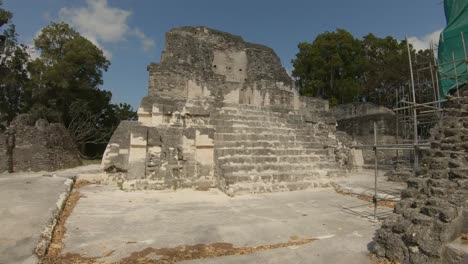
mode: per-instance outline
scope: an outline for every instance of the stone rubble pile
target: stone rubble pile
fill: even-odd
[[[82,164],[79,154],[67,129],[60,123],[49,123],[43,119],[36,120],[27,114],[21,114],[15,118],[5,132],[0,134],[0,172],[9,171],[9,172],[32,171],[53,171],[61,169],[76,167]]]
[[[450,100],[444,112],[444,116],[432,132],[433,141],[427,157],[422,162],[422,166],[417,172],[417,176],[410,177],[407,182],[408,186],[402,193],[402,199],[395,207],[394,214],[386,219],[376,234],[374,251],[377,255],[406,263],[439,263],[443,262],[442,256],[446,245],[461,235],[464,228],[468,227],[468,222],[463,214],[465,201],[468,196],[468,92],[464,92],[464,97],[458,100]]]

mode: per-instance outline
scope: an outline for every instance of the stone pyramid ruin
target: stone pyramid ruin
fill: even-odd
[[[337,154],[341,149],[335,135],[336,121],[329,111],[328,101],[322,99],[300,96],[290,77],[282,66],[278,57],[272,49],[262,45],[245,42],[241,37],[204,27],[182,27],[167,31],[165,45],[160,62],[148,65],[149,79],[148,95],[143,98],[138,109],[138,121],[123,121],[117,128],[108,145],[101,165],[125,190],[140,189],[194,188],[201,189],[216,187],[230,195],[245,193],[299,190],[311,187],[328,186],[338,175],[343,173],[349,161]]]

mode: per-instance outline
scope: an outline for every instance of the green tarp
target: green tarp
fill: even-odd
[[[438,51],[438,55],[439,65],[438,69],[440,78],[439,82],[441,97],[443,98],[457,87],[457,81],[459,86],[464,83],[468,83],[468,74],[467,63],[465,63],[465,53],[462,38],[462,31],[464,36],[465,45],[468,45],[468,0],[444,0],[444,7],[447,25],[440,36]]]

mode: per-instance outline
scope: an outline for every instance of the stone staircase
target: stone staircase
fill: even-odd
[[[287,111],[270,107],[265,107],[245,105],[225,105],[219,112],[211,116],[216,128],[214,139],[215,160],[219,177],[219,187],[230,195],[249,193],[299,190],[311,187],[327,186],[342,170],[338,168],[334,156],[333,149],[327,147],[336,145],[336,140],[329,136],[329,126],[322,122],[307,123],[302,114],[294,111]]]

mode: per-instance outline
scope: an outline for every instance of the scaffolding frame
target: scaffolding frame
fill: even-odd
[[[460,32],[463,51],[463,58],[456,58],[452,51],[452,61],[442,63],[438,63],[435,53],[436,45],[430,42],[430,55],[428,61],[418,61],[418,55],[412,58],[410,46],[406,36],[406,40],[410,70],[410,79],[407,87],[400,87],[395,90],[396,104],[393,110],[395,112],[396,124],[396,144],[378,144],[377,137],[377,125],[374,121],[374,145],[367,145],[353,146],[354,148],[367,149],[373,149],[375,162],[374,168],[375,172],[374,183],[374,195],[372,201],[374,205],[374,219],[377,219],[378,193],[378,189],[377,180],[379,172],[378,155],[378,150],[396,150],[397,163],[399,158],[399,152],[405,150],[411,150],[410,156],[413,158],[413,173],[416,173],[419,163],[419,153],[421,149],[430,149],[430,129],[436,125],[443,116],[444,108],[444,103],[449,100],[441,98],[441,94],[439,82],[446,79],[454,79],[456,84],[454,96],[450,96],[450,100],[456,100],[460,99],[460,85],[459,81],[460,77],[468,75],[468,59],[466,45],[463,32]],[[453,75],[440,71],[439,67],[448,64],[454,64],[454,73]],[[457,63],[464,62],[467,70],[463,73],[457,73]]]
[[[468,76],[468,56],[463,32],[460,32],[461,42],[459,46],[463,48],[462,57],[456,57],[454,52],[452,52],[452,60],[444,63],[439,63],[435,52],[437,48],[435,44],[431,42],[429,47],[430,53],[428,58],[422,58],[416,53],[413,59],[407,37],[406,40],[410,70],[410,79],[408,83],[408,87],[399,87],[395,94],[396,104],[393,110],[396,115],[396,122],[397,140],[409,143],[411,139],[413,144],[424,143],[428,142],[431,128],[440,120],[443,115],[445,99],[441,98],[441,89],[439,85],[440,81],[448,79],[453,79],[455,83],[454,96],[450,99],[455,100],[460,99],[460,86],[463,84],[458,81],[464,76]],[[454,75],[440,70],[441,66],[452,64],[454,67]],[[460,73],[457,72],[457,64],[464,63],[467,70]],[[415,163],[417,167],[417,155],[415,155]]]
[[[464,33],[460,31],[462,52],[462,58],[456,57],[454,52],[452,52],[452,60],[444,63],[439,63],[435,52],[437,48],[435,44],[431,42],[429,48],[429,56],[421,58],[417,53],[412,57],[410,46],[407,37],[406,39],[410,76],[407,87],[398,87],[395,92],[395,100],[396,104],[393,109],[396,119],[396,145],[404,143],[403,149],[412,149],[410,155],[413,160],[413,166],[415,172],[419,163],[419,156],[418,147],[422,146],[426,147],[430,140],[430,129],[436,125],[443,116],[444,109],[444,105],[447,100],[441,97],[441,89],[439,85],[440,81],[448,79],[453,79],[455,83],[454,91],[454,95],[449,97],[452,101],[460,98],[460,87],[463,83],[459,82],[460,78],[468,75],[468,54],[464,37]],[[440,70],[443,65],[454,65],[454,75]],[[467,70],[458,74],[457,70],[457,64],[464,63]],[[396,150],[396,157],[399,158],[400,146],[393,146]]]

